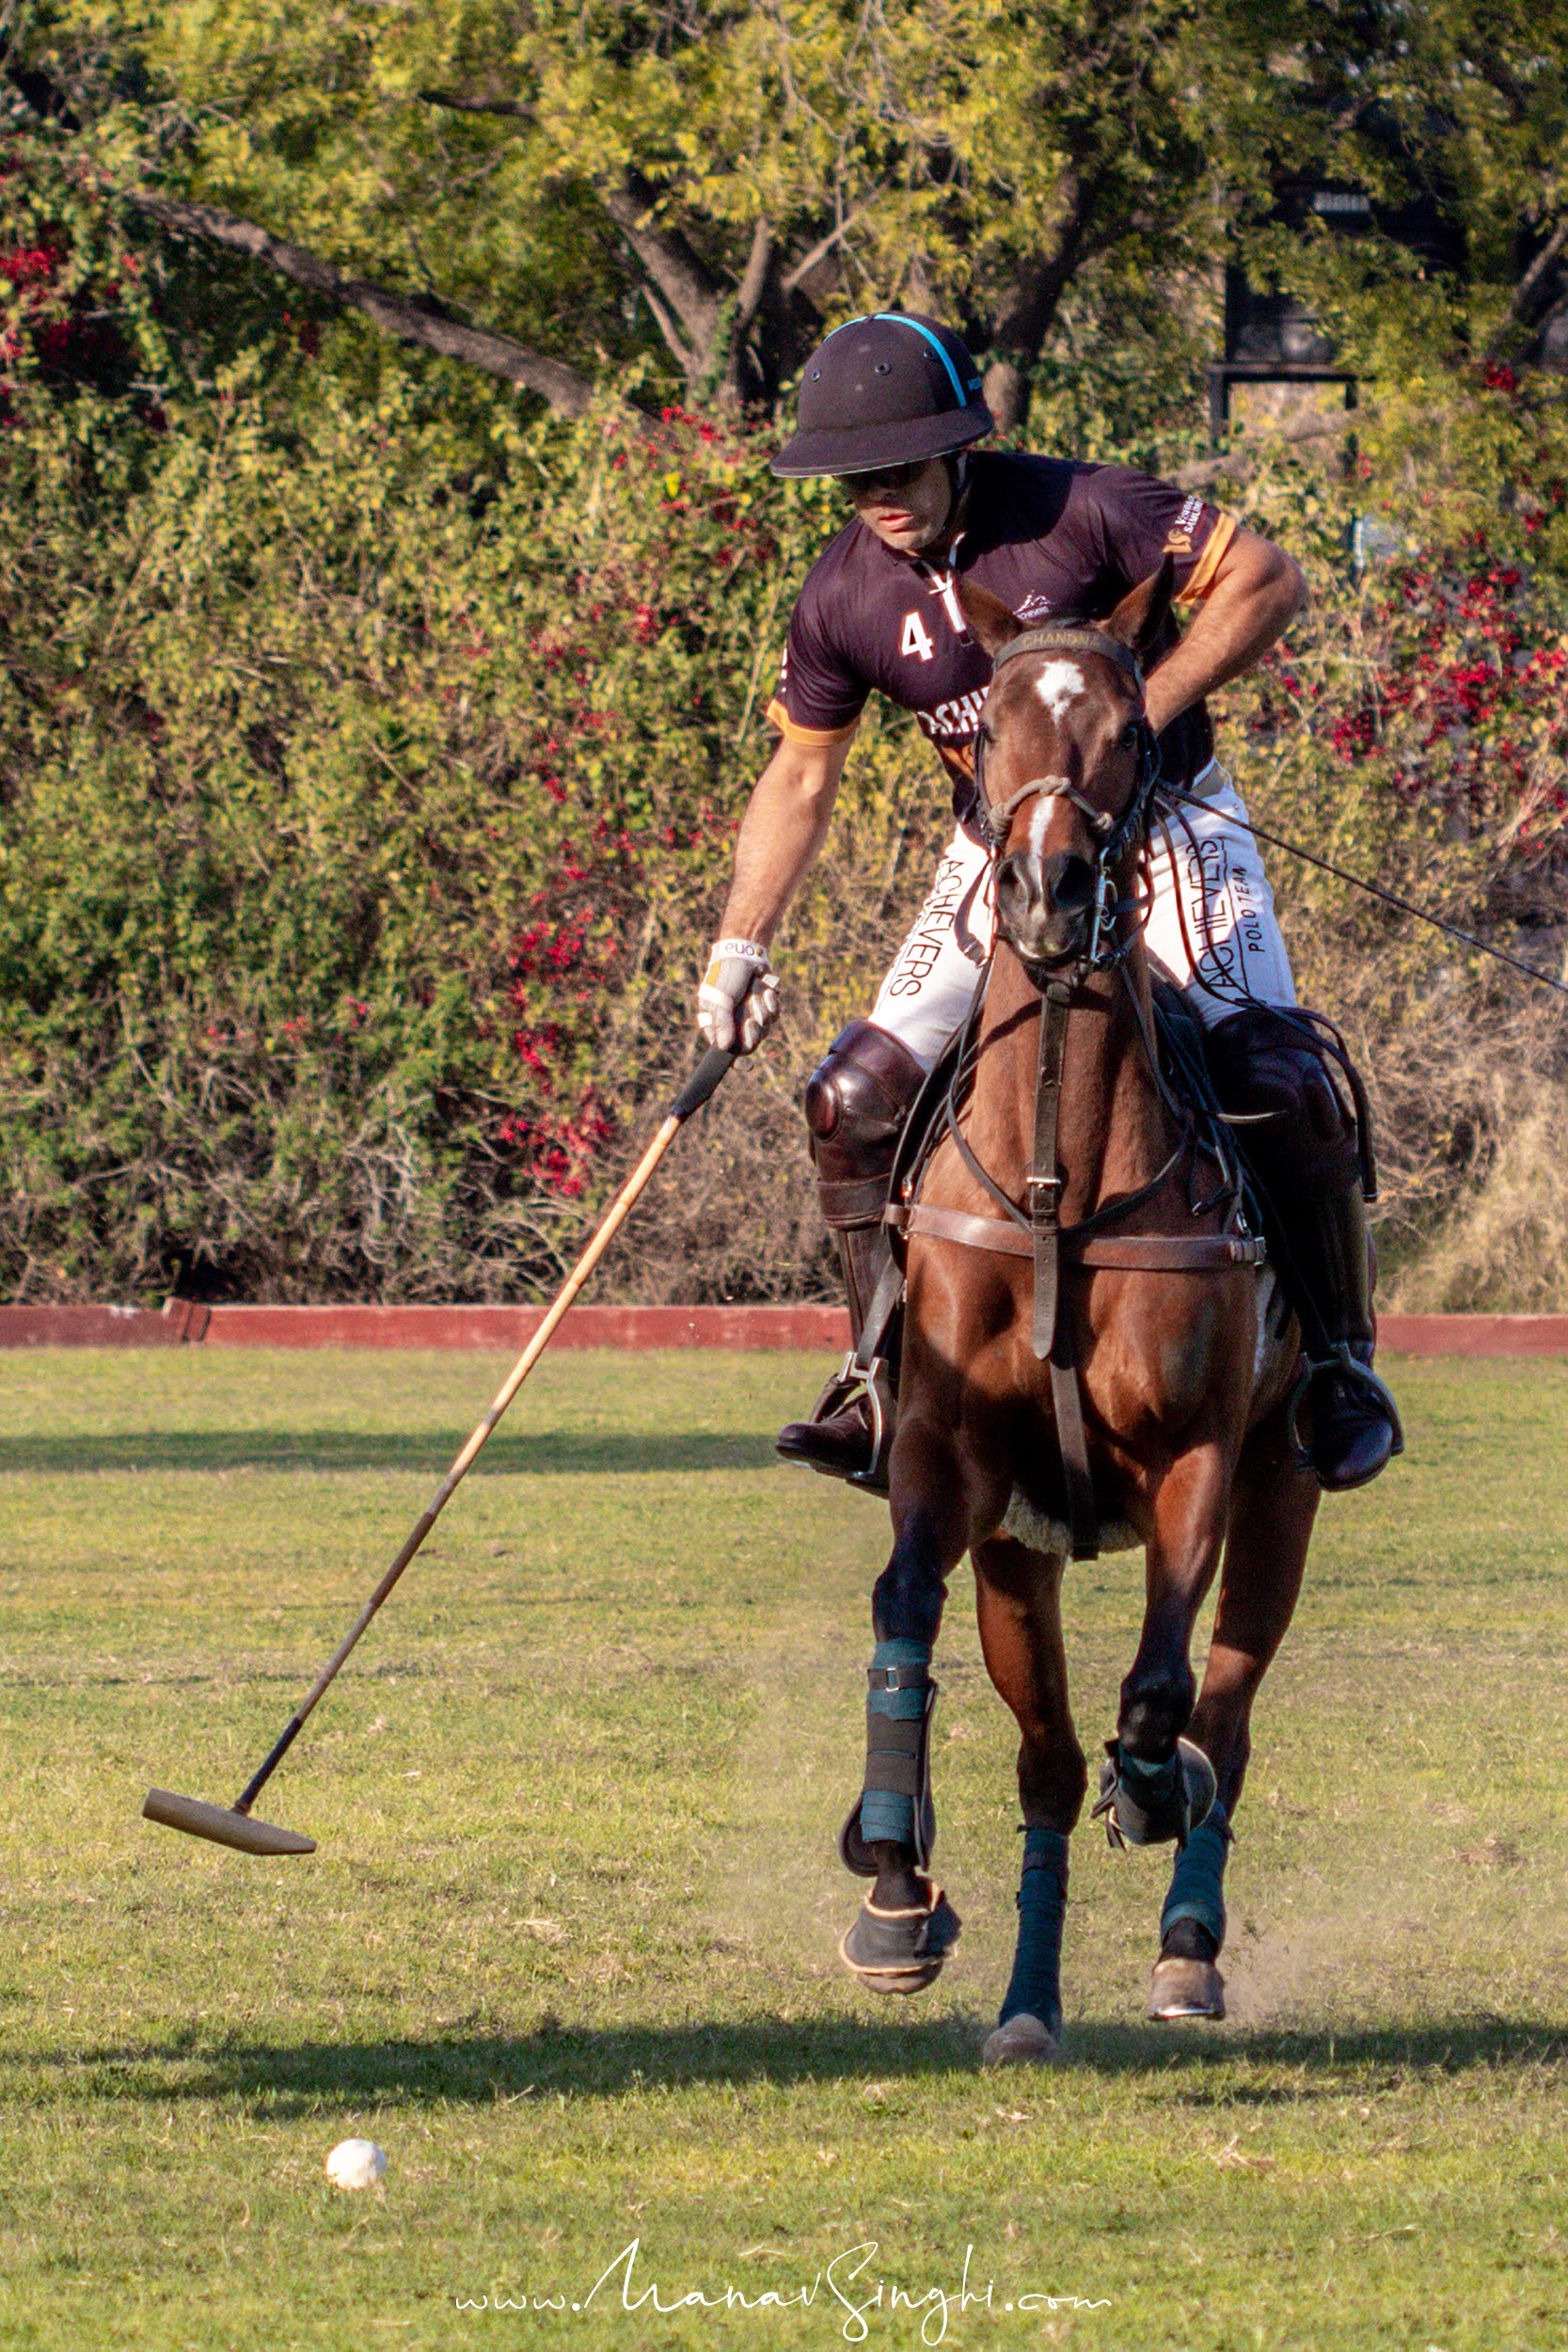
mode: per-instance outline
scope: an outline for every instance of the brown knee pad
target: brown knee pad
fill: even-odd
[[[839,1248],[856,1331],[860,1329],[880,1270],[885,1246],[881,1220],[900,1136],[926,1074],[920,1063],[895,1037],[866,1020],[858,1020],[842,1030],[806,1087],[804,1104],[823,1216]]]

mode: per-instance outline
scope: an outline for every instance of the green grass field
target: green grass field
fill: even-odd
[[[313,1858],[261,1862],[181,1838],[137,1819],[149,1781],[228,1803],[343,1629],[493,1386],[494,1364],[472,1357],[256,1356],[193,1351],[0,1358],[0,2342],[14,2346],[233,2348],[772,2344],[1116,2347],[1559,2346],[1568,2340],[1568,1745],[1565,1714],[1568,1365],[1403,1366],[1410,1453],[1374,1489],[1326,1508],[1293,1638],[1264,1695],[1230,1883],[1232,2023],[1177,2030],[1140,2023],[1166,1862],[1077,1837],[1066,1979],[1072,2062],[1049,2075],[982,2075],[974,2057],[1006,1979],[1016,1855],[1011,1728],[984,1679],[961,1574],[938,1666],[939,1867],[966,1926],[955,1964],[917,2003],[861,1995],[832,1952],[858,1894],[833,1857],[835,1827],[858,1781],[869,1585],[885,1549],[881,1506],[772,1463],[768,1436],[818,1376],[804,1359],[690,1357],[548,1359],[260,1808],[322,1840]],[[1074,1572],[1069,1608],[1085,1744],[1105,1736],[1135,1634],[1139,1567],[1126,1557]],[[323,2178],[327,2150],[360,2132],[388,2151],[386,2188],[348,2198]],[[740,2305],[658,2310],[696,2291]]]

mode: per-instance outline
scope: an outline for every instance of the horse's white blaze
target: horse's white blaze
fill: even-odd
[[[1031,815],[1028,832],[1029,848],[1036,858],[1042,857],[1045,834],[1052,817],[1053,804],[1052,799],[1042,796],[1037,803]]]
[[[1070,660],[1059,658],[1044,664],[1035,682],[1037,693],[1053,719],[1060,720],[1070,702],[1085,691],[1084,675],[1078,665]]]

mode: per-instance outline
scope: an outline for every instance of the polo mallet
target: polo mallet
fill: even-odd
[[[672,1103],[661,1126],[572,1270],[541,1324],[349,1630],[290,1720],[272,1750],[230,1809],[158,1788],[150,1789],[141,1812],[146,1819],[245,1852],[272,1855],[312,1852],[314,1838],[250,1817],[252,1805],[420,1547],[655,1172],[681,1127],[711,1097],[736,1057],[730,1051],[714,1048],[706,1053],[684,1089]]]

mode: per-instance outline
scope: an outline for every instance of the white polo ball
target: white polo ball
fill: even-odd
[[[378,2185],[386,2173],[387,2158],[384,2151],[373,2141],[360,2137],[350,2137],[336,2145],[325,2159],[325,2173],[335,2185],[345,2191],[360,2191]]]

